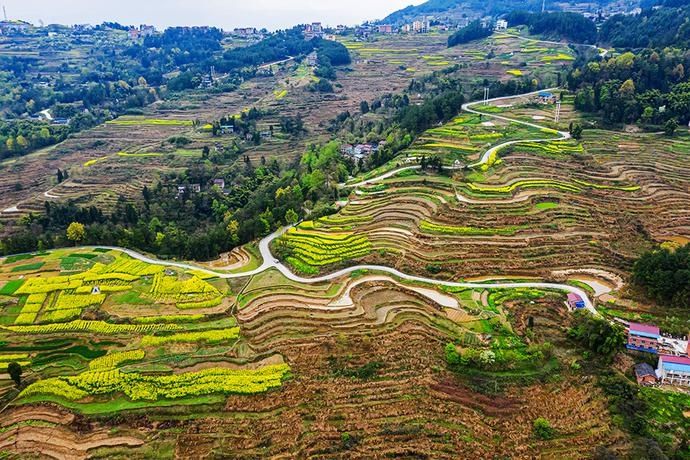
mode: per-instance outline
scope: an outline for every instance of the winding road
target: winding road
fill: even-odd
[[[509,141],[496,145],[485,151],[477,162],[466,166],[455,167],[453,166],[444,166],[444,168],[452,170],[456,169],[475,168],[479,167],[487,163],[493,155],[508,146],[526,142],[535,143],[540,143],[571,139],[570,133],[562,131],[554,131],[560,137],[556,138],[524,139]],[[466,103],[461,106],[462,110],[470,113],[480,115],[499,120],[517,124],[541,130],[550,128],[533,123],[494,114],[477,111],[471,107],[482,104],[486,101],[475,101]],[[395,176],[404,171],[421,169],[421,165],[412,165],[395,169],[382,174],[374,178],[355,183],[347,184],[339,184],[341,188],[355,188],[376,183]],[[551,88],[512,96],[505,96],[488,99],[486,103],[514,99],[536,95],[543,91],[552,91],[558,88]]]
[[[116,247],[96,246],[122,252],[138,260],[151,264],[173,267],[205,273],[225,279],[239,278],[256,275],[270,269],[276,269],[287,278],[297,283],[310,284],[334,280],[351,274],[357,271],[364,270],[388,274],[403,280],[416,282],[439,286],[472,289],[503,289],[526,288],[553,290],[568,293],[573,293],[579,296],[584,300],[586,309],[592,313],[598,315],[593,303],[586,292],[579,287],[563,284],[544,282],[456,282],[440,280],[407,274],[391,267],[376,265],[359,265],[346,268],[320,277],[308,278],[294,274],[290,269],[273,256],[270,247],[271,243],[285,233],[291,227],[284,227],[261,240],[259,244],[260,253],[263,260],[261,266],[253,270],[239,273],[223,273],[187,263],[164,261],[152,258],[130,249]],[[493,114],[478,112],[470,107],[482,103],[482,101],[463,104],[462,110],[472,113],[479,113],[488,117],[521,124],[539,129],[547,129],[540,125]],[[535,139],[505,142],[489,149],[473,167],[480,166],[488,161],[492,153],[509,145],[521,142],[543,142],[552,141],[558,139]],[[347,187],[356,187],[380,181],[393,176],[402,171],[419,168],[419,166],[409,166],[385,173],[375,178],[355,184],[348,184]],[[539,92],[532,92],[514,96],[490,99],[489,102],[529,96]],[[567,139],[571,136],[565,132],[559,132],[561,139]]]

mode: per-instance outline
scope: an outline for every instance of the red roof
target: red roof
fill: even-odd
[[[568,303],[569,302],[579,302],[583,300],[578,294],[574,293],[569,293],[567,296]]]
[[[651,325],[636,323],[631,322],[629,325],[630,332],[639,332],[656,335],[660,335],[660,331],[659,327]]]
[[[672,356],[666,355],[662,355],[661,358],[663,362],[668,363],[684,365],[690,366],[690,358],[684,357]]]

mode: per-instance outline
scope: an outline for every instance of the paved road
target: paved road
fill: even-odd
[[[241,273],[221,273],[191,264],[158,260],[130,249],[115,247],[97,246],[123,252],[134,258],[151,264],[181,268],[187,270],[193,270],[217,276],[224,279],[239,278],[258,274],[269,269],[278,269],[286,278],[299,283],[308,284],[334,280],[348,275],[356,271],[365,270],[386,273],[405,280],[431,284],[431,285],[473,289],[504,289],[525,288],[544,289],[577,294],[585,301],[586,309],[594,314],[598,314],[593,304],[584,290],[572,285],[543,282],[502,282],[470,283],[446,281],[407,274],[391,267],[375,265],[360,265],[347,268],[315,278],[307,278],[294,274],[273,255],[270,249],[271,243],[285,233],[291,227],[283,227],[260,241],[259,246],[260,253],[263,260],[261,266],[253,270]],[[378,177],[359,183],[362,185],[372,183],[393,176],[403,170],[419,168],[419,166],[410,166],[385,173]],[[488,117],[521,124],[541,129],[545,128],[536,124],[512,119],[494,114],[482,114]],[[492,148],[482,156],[479,165],[488,160],[491,152],[519,141],[511,141]],[[482,101],[462,105],[462,109],[471,113],[480,113],[470,107]],[[532,95],[539,92],[534,92],[515,96],[490,99],[492,101],[508,99]],[[554,139],[536,139],[529,142],[545,142]],[[560,132],[562,138],[566,139],[570,137],[568,133]],[[351,187],[360,186],[352,183]]]
[[[599,55],[603,58],[608,54],[609,50],[600,48],[596,45],[579,43],[572,43],[553,41],[537,39],[526,37],[520,36],[520,35],[502,32],[505,36],[506,35],[523,40],[533,42],[545,43],[557,45],[571,45],[592,48],[596,50],[602,50]]]
[[[364,270],[386,273],[404,280],[432,284],[430,285],[475,289],[503,289],[524,288],[545,289],[577,294],[585,300],[586,307],[591,313],[598,314],[593,304],[585,291],[572,285],[543,282],[501,282],[471,283],[446,281],[407,274],[391,267],[375,265],[359,265],[346,268],[323,276],[312,278],[303,277],[295,274],[287,267],[274,257],[270,249],[270,244],[285,233],[291,227],[284,227],[263,239],[258,243],[263,262],[261,266],[251,271],[240,273],[221,273],[191,264],[158,260],[129,249],[116,247],[101,246],[97,247],[121,251],[136,259],[152,264],[175,267],[187,270],[193,270],[217,276],[223,279],[241,278],[258,274],[269,269],[275,269],[281,272],[286,278],[299,283],[310,284],[334,280],[349,275],[355,271]]]
[[[562,131],[556,131],[560,137],[556,139],[552,138],[546,138],[523,140],[519,140],[509,141],[495,146],[486,151],[482,156],[479,161],[473,164],[469,165],[469,168],[475,168],[487,163],[493,154],[510,145],[526,142],[536,143],[549,142],[556,140],[566,140],[571,137],[570,133]],[[514,123],[533,128],[540,129],[551,129],[535,123],[514,119],[496,114],[485,113],[472,109],[472,107],[483,103],[483,101],[477,101],[473,102],[462,104],[462,110],[472,113],[508,122]],[[543,91],[552,91],[557,88],[553,88],[546,90],[540,90],[518,95],[504,97],[490,98],[487,102],[493,102],[507,100],[536,95]]]

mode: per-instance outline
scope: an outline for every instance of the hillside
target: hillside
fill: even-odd
[[[540,11],[542,6],[542,0],[430,0],[419,5],[412,5],[394,12],[379,22],[387,24],[399,24],[416,19],[423,16],[429,15],[437,18],[458,19],[468,17],[479,17],[505,14],[515,10]],[[546,0],[546,6],[547,10],[589,11],[594,12],[600,7],[620,3],[614,0],[598,0],[590,2],[580,2],[564,3],[551,0]]]

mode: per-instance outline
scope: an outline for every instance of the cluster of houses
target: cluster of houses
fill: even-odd
[[[343,144],[340,150],[342,155],[353,159],[357,161],[365,159],[373,153],[378,151],[386,145],[385,141],[374,144],[369,143],[352,145],[350,144]]]
[[[320,22],[316,22],[304,25],[303,33],[306,40],[310,40],[314,38],[324,38],[325,32],[323,27]]]
[[[184,185],[178,185],[176,197],[179,198],[183,196],[188,193],[201,193],[202,188],[201,184],[195,183],[194,184]],[[220,179],[215,179],[211,182],[211,186],[219,188],[225,195],[229,193],[226,189],[226,184],[224,179]]]
[[[29,23],[21,20],[6,20],[0,21],[0,34],[8,36],[15,35],[19,35],[23,34],[27,32],[31,26]]]
[[[658,355],[658,364],[656,369],[646,363],[637,364],[634,369],[637,382],[642,385],[663,384],[682,386],[690,386],[690,345],[687,337],[681,338],[674,337],[667,334],[662,334],[658,326],[631,322],[628,326],[628,334],[627,349]]]
[[[254,27],[246,27],[242,28],[236,28],[232,30],[232,35],[242,38],[259,38],[263,35]]]
[[[157,32],[155,26],[142,24],[138,27],[132,27],[128,30],[129,38],[135,41],[147,37],[155,35]]]

